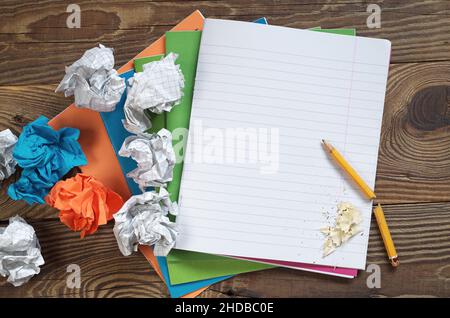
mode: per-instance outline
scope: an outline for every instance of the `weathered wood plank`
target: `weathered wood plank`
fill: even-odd
[[[450,82],[450,63],[427,63],[396,65],[392,67],[390,72],[385,106],[382,130],[377,173],[376,190],[378,201],[382,203],[401,203],[450,201],[450,135],[449,127],[450,121],[450,114],[448,110]]]
[[[0,72],[5,75],[0,79],[0,85],[15,84],[42,84],[55,83],[59,81],[65,65],[71,64],[75,60],[86,50],[100,42],[115,48],[117,65],[122,65],[146,46],[195,9],[199,9],[208,17],[235,19],[249,21],[261,16],[266,16],[272,24],[300,28],[307,28],[319,25],[330,28],[349,27],[356,27],[360,35],[390,39],[393,43],[392,63],[423,61],[450,60],[450,3],[446,1],[378,1],[382,9],[382,27],[378,29],[369,29],[365,23],[368,16],[366,3],[350,1],[339,3],[332,1],[253,1],[249,3],[240,1],[185,1],[131,2],[115,1],[101,4],[84,1],[78,3],[82,9],[82,26],[79,30],[66,28],[66,8],[69,2],[64,1],[57,4],[52,2],[30,3],[13,2],[2,4],[3,8],[0,12],[0,18],[3,22],[0,28]]]
[[[415,295],[426,296],[450,296],[450,240],[444,238],[450,237],[450,203],[421,204],[385,206],[385,211],[402,265],[395,271],[388,265],[386,254],[376,224],[372,221],[368,253],[368,264],[377,264],[381,266],[381,289],[370,289],[365,285],[369,274],[361,271],[358,277],[352,280],[286,269],[277,269],[242,275],[211,287],[211,291],[200,296],[205,297],[237,296],[242,297],[372,297],[394,297]],[[154,297],[168,296],[164,285],[139,253],[129,257],[123,257],[118,250],[112,231],[112,223],[103,227],[92,236],[80,240],[78,234],[72,232],[56,220],[30,222],[35,226],[46,262],[41,274],[22,287],[14,288],[5,283],[0,283],[0,296],[21,297],[31,296],[36,297]],[[78,264],[81,269],[81,290],[66,288],[66,269],[69,264]]]
[[[41,269],[41,273],[24,285],[15,288],[0,277],[0,297],[167,297],[168,293],[164,284],[141,253],[137,253],[125,258],[118,249],[116,241],[112,232],[112,224],[102,227],[92,236],[80,239],[79,234],[71,231],[58,221],[53,220],[29,222],[34,226],[42,248],[42,253],[46,263]],[[72,289],[67,287],[66,281],[68,277],[67,268],[69,264],[76,264],[80,266],[81,272],[81,287]]]

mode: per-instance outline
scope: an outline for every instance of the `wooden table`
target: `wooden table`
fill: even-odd
[[[86,0],[75,1],[81,8],[81,29],[70,29],[66,27],[68,1],[3,0],[0,6],[0,130],[8,128],[19,134],[23,126],[41,114],[51,118],[64,109],[71,101],[53,91],[63,75],[64,66],[72,63],[87,49],[95,46],[100,42],[115,49],[116,65],[121,65],[195,9],[200,9],[205,16],[250,21],[265,15],[270,24],[301,28],[308,28],[320,25],[325,28],[356,27],[359,35],[390,39],[392,43],[392,59],[384,114],[376,184],[377,202],[382,203],[401,259],[401,266],[395,271],[387,264],[385,251],[376,226],[372,219],[367,264],[379,264],[381,268],[381,288],[367,288],[366,283],[369,273],[361,271],[356,279],[351,280],[286,269],[276,269],[241,275],[210,287],[201,297],[380,297],[411,296],[450,296],[450,24],[450,0],[409,1],[402,0],[368,1],[381,5],[381,29],[369,29],[366,24],[367,5],[358,0],[334,1],[293,0],[163,1],[107,1],[98,5]],[[15,288],[1,279],[0,284],[0,297],[168,297],[167,289],[141,254],[125,257],[120,254],[112,230],[112,224],[105,226],[94,235],[82,240],[58,221],[57,211],[45,206],[28,206],[25,202],[13,202],[5,194],[6,182],[0,197],[0,217],[4,225],[9,216],[20,214],[36,228],[46,263],[41,273],[24,286]],[[66,269],[69,264],[78,264],[81,268],[81,289],[66,288]]]

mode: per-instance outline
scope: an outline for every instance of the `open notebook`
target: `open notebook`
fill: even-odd
[[[374,186],[380,133],[390,53],[390,42],[385,40],[343,36],[288,28],[233,21],[206,19],[200,48],[190,126],[180,197],[181,212],[177,219],[182,231],[175,248],[224,255],[268,259],[363,269],[365,264],[372,203],[364,199],[355,187],[329,159],[321,147],[321,139],[327,139],[344,154],[370,186]],[[324,238],[319,229],[333,223],[337,202],[350,201],[363,213],[363,232],[328,257],[322,259],[322,247]]]

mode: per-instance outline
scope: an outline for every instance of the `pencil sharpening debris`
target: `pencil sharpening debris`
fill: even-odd
[[[32,277],[40,272],[40,266],[44,265],[44,260],[41,254],[41,248],[35,232],[32,226],[26,223],[24,219],[18,216],[9,218],[9,225],[6,227],[0,227],[0,275],[7,278],[8,282],[17,287],[29,281]]]
[[[139,186],[143,193],[148,186],[165,187],[167,182],[171,181],[173,176],[173,169],[176,163],[176,159],[172,143],[172,135],[167,129],[161,129],[157,134],[143,134],[136,136],[130,136],[125,139],[118,154],[123,157],[130,157],[137,162],[137,168],[127,174],[127,176],[133,179]]]
[[[14,147],[17,142],[18,138],[8,129],[7,129],[0,132],[0,182],[9,177],[15,172],[15,168],[17,163],[13,157],[13,151]]]
[[[346,202],[342,202],[338,204],[338,210],[336,218],[335,227],[326,227],[321,229],[321,232],[326,236],[326,240],[324,244],[323,251],[323,257],[327,256],[336,250],[340,246],[351,238],[357,234],[361,232],[359,225],[362,221],[362,217],[360,212],[355,206],[350,203]]]
[[[88,108],[100,112],[109,112],[114,111],[116,106],[125,90],[125,80],[119,76],[114,68],[114,60],[113,49],[104,46],[100,44],[99,46],[86,51],[80,59],[75,62],[64,70],[66,74],[55,91],[64,93],[66,97],[75,95],[75,105],[82,108]]]
[[[175,222],[170,221],[168,215],[178,215],[178,208],[177,204],[170,201],[169,194],[164,188],[160,188],[159,193],[155,192],[146,192],[140,195],[132,196],[114,216],[115,221],[114,232],[120,250],[124,256],[130,255],[137,250],[139,244],[149,246],[154,245],[154,256],[167,256],[170,251],[174,246],[178,235],[178,228]]]
[[[148,63],[143,66],[143,72],[136,73],[128,82],[127,98],[124,107],[125,118],[124,123],[124,127],[131,133],[138,134],[145,131],[151,127],[151,122],[143,111],[147,110],[153,113],[159,114],[163,112],[170,112],[172,108],[180,102],[183,95],[184,81],[184,77],[179,65],[175,64],[178,55],[170,52],[166,57],[161,60]]]

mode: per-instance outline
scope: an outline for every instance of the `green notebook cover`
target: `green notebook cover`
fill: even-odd
[[[179,250],[174,249],[167,257],[167,262],[171,284],[179,284],[188,282],[216,277],[272,268],[276,266],[230,258],[226,257],[202,253]],[[183,127],[188,128],[193,93],[192,89],[195,76],[200,39],[188,34],[193,32],[168,32],[166,35],[166,52],[174,52],[179,54],[180,56],[177,60],[181,67],[186,81],[185,85],[189,87],[185,92],[185,96],[179,106],[174,107],[172,111],[167,114],[167,128],[170,130],[179,127]],[[178,165],[179,169],[176,173],[174,168],[174,179],[167,188],[173,199],[178,200],[179,189],[182,165]],[[325,32],[347,35],[355,35],[355,29],[336,29],[330,30],[315,28],[314,31]],[[192,65],[187,65],[189,60]],[[178,112],[173,112],[179,107]]]
[[[220,256],[196,252],[180,250],[172,250],[167,258],[167,262],[171,284],[177,284],[206,279],[205,277],[211,278],[223,276],[234,275],[249,272],[275,268],[276,266],[261,263],[246,261]]]
[[[147,57],[137,58],[134,61],[134,68],[135,72],[142,72],[143,70],[143,65],[151,62],[160,60],[165,56],[162,54],[158,55],[155,55]]]
[[[185,155],[180,150],[185,149],[187,137],[187,134],[173,134],[174,130],[178,128],[186,128],[185,133],[189,127],[194,85],[201,35],[201,31],[174,31],[170,32],[166,32],[166,55],[170,52],[178,54],[176,62],[180,67],[185,81],[184,94],[179,104],[166,114],[166,127],[172,134],[174,149],[177,155],[181,157]],[[171,201],[178,201],[183,164],[182,162],[177,162],[173,170],[173,180],[168,185],[167,189],[170,194]],[[180,129],[180,133],[184,132]]]
[[[311,30],[315,31],[329,33],[344,35],[355,36],[356,34],[356,29],[317,29],[315,28]]]
[[[166,116],[164,112],[160,114],[154,114],[150,112],[146,111],[145,112],[146,116],[151,120],[152,126],[148,131],[154,133],[158,132],[160,129],[165,128],[165,116]],[[160,60],[164,55],[155,55],[153,56],[146,57],[140,58],[138,58],[134,60],[134,68],[135,72],[142,72],[143,70],[143,65],[152,62]]]

